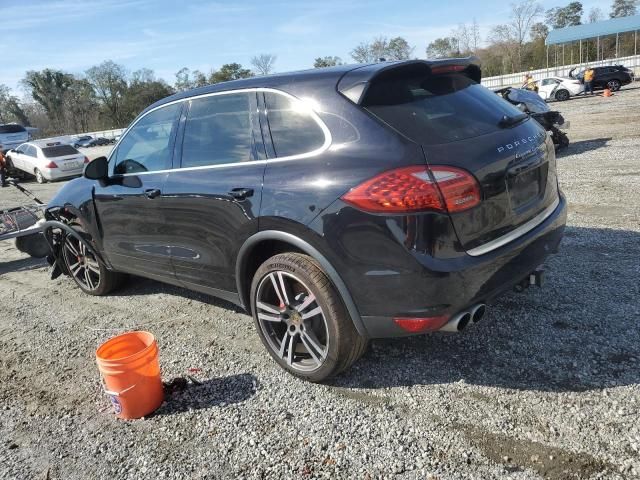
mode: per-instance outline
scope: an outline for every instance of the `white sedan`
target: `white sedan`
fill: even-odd
[[[572,97],[584,92],[584,85],[578,80],[570,78],[554,77],[549,77],[538,82],[539,89],[538,94],[545,100],[553,100],[564,101]]]
[[[85,164],[89,163],[89,159],[72,146],[58,142],[41,143],[37,142],[29,142],[22,144],[15,149],[8,151],[6,155],[10,167],[35,176],[38,183],[82,175]]]

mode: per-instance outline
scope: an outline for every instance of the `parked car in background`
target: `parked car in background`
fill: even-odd
[[[150,106],[135,119],[108,158],[99,157],[86,166],[84,177],[65,184],[47,206],[47,233],[55,248],[56,264],[87,294],[104,295],[118,286],[126,273],[149,277],[227,299],[253,313],[257,333],[274,360],[291,374],[319,382],[346,369],[364,353],[369,339],[417,334],[441,330],[457,332],[483,318],[486,302],[507,290],[540,283],[540,264],[559,247],[566,219],[566,202],[558,187],[554,145],[540,124],[480,84],[481,70],[472,58],[437,61],[382,62],[370,65],[344,66],[225,82],[173,95]]]
[[[90,147],[99,146],[109,145],[111,143],[110,140],[104,137],[96,137],[90,141],[88,146]]]
[[[572,97],[584,92],[584,87],[583,83],[576,79],[557,77],[549,77],[541,80],[538,84],[539,85],[538,94],[545,100],[550,100],[565,101]]]
[[[82,136],[78,137],[73,141],[72,146],[76,148],[86,147],[90,147],[90,143],[93,139],[93,137],[88,135],[84,135],[86,136]]]
[[[77,150],[73,146],[59,142],[40,143],[36,142],[22,143],[17,148],[7,151],[8,166],[34,176],[39,183],[63,179],[81,175],[85,164],[89,163],[89,159]]]
[[[11,124],[4,124],[0,125],[0,143],[4,152],[26,142],[29,141],[29,133],[24,127],[18,124],[9,123]]]
[[[608,88],[612,91],[617,91],[624,85],[632,83],[634,79],[634,72],[622,65],[615,65],[611,66],[592,67],[594,71],[593,85],[594,89],[601,89]],[[572,78],[578,79],[582,84],[584,81],[584,75],[585,69],[583,69],[577,73],[573,72],[577,69],[573,69],[569,74]]]

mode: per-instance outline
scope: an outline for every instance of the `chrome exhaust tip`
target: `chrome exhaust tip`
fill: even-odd
[[[474,324],[480,321],[484,316],[486,312],[486,305],[484,304],[479,304],[472,308],[471,313],[471,319]]]
[[[464,311],[459,313],[450,319],[444,326],[438,330],[441,331],[456,333],[462,331],[469,323],[471,319],[471,313]]]
[[[461,331],[468,326],[472,319],[472,317],[471,313],[467,312],[465,312],[460,319],[457,326],[457,331]]]

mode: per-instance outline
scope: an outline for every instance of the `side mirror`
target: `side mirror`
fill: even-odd
[[[83,174],[85,178],[92,180],[106,180],[108,177],[108,161],[106,157],[102,156],[95,159],[86,165],[85,169]]]

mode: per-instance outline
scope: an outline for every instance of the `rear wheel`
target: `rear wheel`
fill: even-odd
[[[86,246],[85,242],[82,242],[74,236],[66,235],[62,249],[64,262],[69,274],[74,281],[85,293],[96,296],[105,295],[117,288],[122,284],[124,277],[122,274],[108,270]],[[76,228],[81,237],[83,233]]]
[[[358,334],[337,292],[324,272],[309,256],[296,253],[286,253],[273,256],[261,265],[254,277],[251,289],[251,306],[254,319],[260,338],[274,360],[291,374],[314,382],[320,382],[351,366],[366,350],[367,340]]]
[[[36,180],[38,183],[42,184],[46,183],[47,180],[46,179],[40,171],[41,170],[35,169],[34,173]]]
[[[570,98],[570,94],[568,90],[564,90],[564,89],[556,92],[555,96],[556,100],[561,101],[565,101],[569,99]]]
[[[612,91],[618,91],[621,87],[621,83],[620,81],[616,79],[612,79],[612,80],[607,81],[607,87]]]

